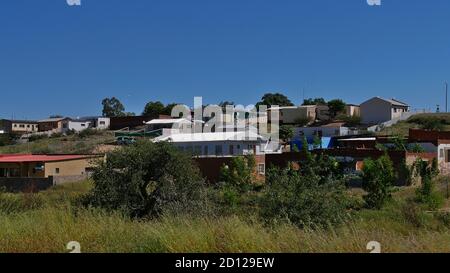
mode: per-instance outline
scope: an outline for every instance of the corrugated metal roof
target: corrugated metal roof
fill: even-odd
[[[73,160],[89,158],[93,157],[95,156],[89,155],[40,155],[20,154],[10,154],[6,155],[0,155],[0,163],[14,163],[37,162],[53,162],[60,161]]]

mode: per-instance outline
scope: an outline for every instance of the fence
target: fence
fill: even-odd
[[[53,177],[43,178],[6,178],[0,177],[0,190],[3,191],[16,193],[19,192],[29,192],[29,193],[42,191],[47,189],[53,186]]]

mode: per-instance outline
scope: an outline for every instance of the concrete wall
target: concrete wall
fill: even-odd
[[[54,176],[54,177],[67,176],[71,176],[86,175],[88,169],[94,166],[93,159],[87,158],[89,159],[82,159],[72,160],[53,162],[49,162],[45,163],[45,177]],[[59,169],[59,173],[58,170],[56,170]]]
[[[73,130],[77,132],[80,132],[89,128],[93,126],[92,122],[90,121],[86,121],[82,122],[78,121],[69,121],[68,124],[68,128],[69,130]]]
[[[360,108],[361,114],[362,123],[367,124],[376,124],[391,120],[392,116],[391,104],[383,99],[377,98],[373,98],[361,104]]]
[[[295,124],[300,119],[304,119],[309,118],[313,122],[316,118],[316,106],[299,106],[301,107],[291,108],[281,108],[280,113],[280,120],[285,124]]]
[[[360,117],[361,113],[360,112],[360,106],[352,105],[347,105],[346,108],[346,115],[351,117],[356,116],[356,117]]]
[[[102,130],[106,130],[110,128],[110,118],[104,117],[100,117],[102,118],[97,118],[94,125],[96,129]]]
[[[62,176],[57,176],[53,177],[53,184],[55,185],[59,185],[69,183],[79,182],[85,180],[89,178],[89,176],[88,174],[84,174],[85,175]]]

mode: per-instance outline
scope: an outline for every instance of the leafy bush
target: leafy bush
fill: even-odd
[[[3,146],[11,145],[15,143],[14,142],[15,137],[13,135],[9,134],[0,134],[0,147]]]
[[[84,204],[104,208],[108,210],[119,210],[132,217],[156,217],[166,213],[189,213],[200,212],[206,209],[205,205],[206,195],[204,181],[198,169],[192,162],[191,158],[168,143],[154,143],[147,141],[141,141],[134,145],[127,146],[119,150],[109,153],[105,162],[100,162],[93,174],[94,188],[84,199]]]
[[[424,161],[419,158],[415,163],[416,171],[420,175],[421,179],[421,187],[417,189],[416,194],[416,200],[421,203],[427,204],[428,208],[432,210],[435,210],[442,206],[444,201],[441,195],[435,188],[434,178],[438,175],[439,170],[437,164],[437,159],[434,159],[430,165],[428,162]]]
[[[366,204],[369,208],[381,209],[387,200],[391,199],[392,187],[395,181],[395,174],[392,161],[390,160],[389,156],[385,155],[376,160],[368,159],[364,160],[364,165],[362,170],[363,188],[368,193],[364,197]]]
[[[330,180],[325,184],[316,176],[303,176],[298,172],[286,169],[277,171],[272,170],[267,178],[269,184],[261,201],[261,217],[269,221],[274,220],[286,220],[300,227],[311,227],[318,226],[325,227],[339,223],[347,217],[346,208],[347,198],[344,192],[344,185],[338,180]]]
[[[222,167],[220,173],[220,181],[232,186],[233,186],[242,191],[247,191],[251,186],[254,181],[254,173],[256,164],[255,159],[253,155],[248,155],[250,156],[236,157],[232,158],[229,164]]]
[[[86,128],[88,129],[83,130],[78,133],[78,135],[80,138],[84,138],[95,135],[99,133],[100,132],[96,130],[91,128]]]
[[[302,150],[305,155],[305,159],[299,162],[300,170],[289,168],[283,170],[273,169],[268,170],[266,174],[266,179],[267,187],[261,200],[261,214],[264,219],[271,220],[287,220],[301,227],[306,226],[326,226],[336,224],[344,220],[347,215],[346,206],[351,203],[345,192],[344,180],[342,178],[339,165],[334,159],[324,155],[313,155],[305,149]]]
[[[449,125],[450,123],[447,117],[439,115],[429,116],[431,115],[415,115],[407,120],[409,124],[410,123],[415,123],[420,125],[422,129],[429,130],[436,130],[440,131],[444,129],[445,125]]]
[[[29,142],[33,142],[39,140],[45,139],[48,138],[48,135],[44,134],[42,135],[31,135],[28,139]]]

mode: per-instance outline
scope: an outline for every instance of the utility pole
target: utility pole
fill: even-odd
[[[448,113],[448,84],[446,80],[445,84],[446,100],[445,105],[447,106],[445,107],[446,111],[444,112]]]

